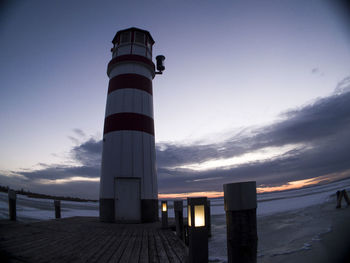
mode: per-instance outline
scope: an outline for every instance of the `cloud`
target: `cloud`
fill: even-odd
[[[87,135],[80,129],[77,128],[73,129],[73,131],[76,135],[81,137],[85,137]]]
[[[82,165],[88,167],[94,167],[99,166],[101,162],[100,157],[101,159],[102,145],[102,141],[100,140],[96,140],[91,138],[79,145],[72,148],[71,153],[72,158],[78,162]]]
[[[97,199],[99,186],[97,179],[100,175],[101,154],[102,142],[91,138],[79,145],[73,147],[69,153],[69,155],[73,161],[74,165],[51,165],[40,163],[41,169],[32,170],[28,169],[17,171],[0,171],[0,180],[2,185],[7,185],[16,189],[23,188],[27,190],[34,191],[41,193],[53,195],[67,195],[75,197],[84,197]]]
[[[342,174],[350,175],[350,163],[348,159],[350,155],[350,142],[349,138],[350,122],[350,76],[341,81],[338,85],[335,93],[328,97],[322,98],[306,106],[284,112],[276,123],[256,128],[247,128],[218,143],[207,143],[203,142],[190,144],[172,143],[160,143],[156,145],[159,193],[171,193],[201,191],[222,191],[222,185],[226,183],[251,180],[256,180],[258,184],[273,186],[282,185],[291,181],[308,179],[313,177]],[[24,186],[32,191],[56,193],[70,193],[74,196],[97,198],[98,194],[98,184],[96,180],[100,175],[100,169],[102,141],[90,138],[72,148],[69,154],[75,165],[47,165],[39,170],[12,171],[12,175],[17,174],[18,176],[5,175],[0,171],[2,184]],[[211,169],[192,169],[209,162],[214,165],[208,166]],[[231,159],[237,162],[223,164],[221,163]],[[262,158],[251,158],[255,154],[261,154]],[[85,134],[81,131],[75,133]]]
[[[335,94],[340,94],[345,93],[350,91],[350,76],[349,76],[345,78],[338,83],[335,90]]]
[[[319,68],[316,67],[312,69],[311,72],[312,74],[316,74],[320,72]]]
[[[311,74],[320,76],[324,76],[324,72],[322,72],[320,68],[316,67],[311,69]]]
[[[283,119],[271,125],[261,127],[251,131],[247,137],[243,134],[231,138],[220,144],[203,145],[199,147],[195,145],[177,146],[173,144],[158,146],[157,157],[159,161],[159,185],[161,192],[182,192],[199,190],[204,191],[211,190],[215,191],[222,190],[222,184],[236,181],[255,180],[260,184],[276,185],[295,180],[305,179],[337,172],[340,173],[350,168],[347,156],[350,156],[350,142],[349,138],[350,122],[350,92],[345,92],[320,99],[312,104],[301,108],[288,111],[282,115]],[[191,164],[217,158],[227,158],[237,156],[268,147],[282,147],[286,145],[300,145],[278,157],[262,161],[250,162],[227,169],[213,169],[205,171],[197,171],[189,169],[171,169],[171,165]],[[218,179],[207,181],[197,179],[214,178]]]

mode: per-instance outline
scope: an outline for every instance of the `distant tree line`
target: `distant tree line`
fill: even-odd
[[[27,196],[33,198],[47,199],[62,200],[70,201],[85,202],[91,201],[92,202],[97,202],[97,200],[88,199],[84,199],[75,197],[59,196],[46,195],[46,194],[33,193],[22,188],[21,190],[15,190],[16,193],[19,194]],[[7,193],[10,188],[7,186],[1,186],[0,184],[0,192],[5,192]]]

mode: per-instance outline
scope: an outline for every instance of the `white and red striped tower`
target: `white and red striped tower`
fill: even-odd
[[[107,73],[109,81],[104,127],[100,188],[100,221],[135,222],[150,222],[158,220],[158,195],[155,150],[152,86],[152,81],[156,73],[154,64],[152,60],[152,48],[154,41],[149,32],[136,28],[130,28],[117,32],[113,40],[112,59],[108,65]]]

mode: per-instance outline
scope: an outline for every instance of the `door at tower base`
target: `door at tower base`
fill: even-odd
[[[115,179],[115,222],[127,222],[134,223],[141,222],[141,209],[140,178],[128,178],[123,177]]]

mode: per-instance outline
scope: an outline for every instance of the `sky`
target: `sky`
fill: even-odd
[[[156,42],[153,49],[153,55],[165,54],[165,72],[153,80],[154,113],[159,192],[160,197],[179,197],[198,193],[213,196],[222,194],[222,185],[226,183],[255,180],[260,192],[289,189],[350,177],[350,144],[349,140],[350,114],[350,29],[349,9],[345,2],[321,0],[211,1],[154,0],[146,1],[2,1],[0,9],[0,184],[42,193],[98,199],[101,153],[101,142],[108,83],[106,71],[111,55],[112,39],[117,31],[130,27],[138,27],[149,31]]]

